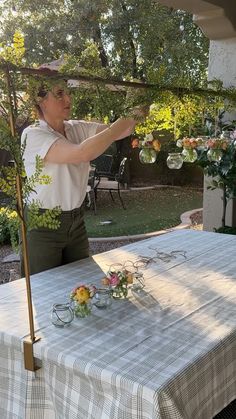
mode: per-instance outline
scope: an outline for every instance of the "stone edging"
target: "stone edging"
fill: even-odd
[[[191,224],[191,219],[190,217],[195,213],[203,210],[203,208],[198,208],[200,209],[196,209],[185,212],[180,216],[181,222],[180,224],[175,227],[174,227],[167,229],[143,234],[126,236],[106,237],[93,238],[89,238],[90,243],[91,242],[105,242],[112,241],[110,242],[121,240],[126,240],[139,239],[143,239],[168,233],[169,232],[179,230],[190,228]]]

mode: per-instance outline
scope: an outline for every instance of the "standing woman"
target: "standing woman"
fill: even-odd
[[[42,210],[51,209],[57,206],[61,207],[62,212],[60,216],[60,227],[55,231],[48,228],[41,228],[33,229],[27,232],[30,269],[30,273],[33,274],[84,258],[89,257],[89,245],[83,217],[82,205],[85,198],[89,171],[89,163],[104,152],[112,143],[130,135],[133,131],[137,121],[135,117],[145,116],[146,108],[135,108],[132,112],[132,117],[121,118],[108,127],[107,125],[79,120],[68,120],[71,108],[71,100],[67,90],[60,84],[53,87],[50,91],[46,91],[43,87],[39,90],[36,107],[39,115],[39,122],[26,128],[22,134],[22,141],[26,141],[24,156],[25,169],[28,177],[35,173],[35,159],[37,155],[44,161],[43,174],[50,175],[51,183],[47,185],[37,185],[36,190],[37,196],[34,192],[30,197],[30,201],[37,199],[40,203]]]

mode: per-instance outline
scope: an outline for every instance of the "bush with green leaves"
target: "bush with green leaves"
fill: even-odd
[[[4,207],[0,208],[0,244],[11,244],[13,250],[18,251],[19,241],[19,220],[18,215],[16,211],[13,211],[8,208]]]

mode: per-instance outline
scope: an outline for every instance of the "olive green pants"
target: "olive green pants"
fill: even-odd
[[[27,238],[29,257],[30,274],[34,274],[59,266],[85,258],[89,256],[89,245],[83,215],[83,209],[79,208],[71,211],[63,211],[60,216],[61,225],[56,231],[48,228],[43,228],[33,229],[27,232]],[[22,252],[21,253],[21,273],[24,277],[24,270]]]

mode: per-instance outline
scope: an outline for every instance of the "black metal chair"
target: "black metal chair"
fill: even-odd
[[[91,162],[91,165],[94,165],[96,168],[96,174],[98,178],[101,177],[114,178],[114,173],[112,172],[113,160],[113,156],[109,154],[103,154],[101,155]]]
[[[97,211],[96,206],[96,187],[98,183],[97,177],[96,174],[96,167],[92,165],[89,171],[89,175],[86,193],[87,197],[87,202],[88,202],[87,206],[90,208],[91,207],[93,207],[95,215]]]
[[[99,171],[96,166],[96,175],[98,178],[98,182],[96,186],[95,187],[95,197],[97,194],[97,192],[106,190],[109,191],[111,197],[114,202],[115,202],[112,192],[116,191],[118,194],[120,201],[122,205],[123,209],[126,209],[123,201],[121,195],[121,187],[124,183],[124,178],[126,162],[128,161],[127,157],[124,157],[121,162],[119,168],[118,173],[112,174],[111,172],[104,176],[105,175],[98,175]]]

